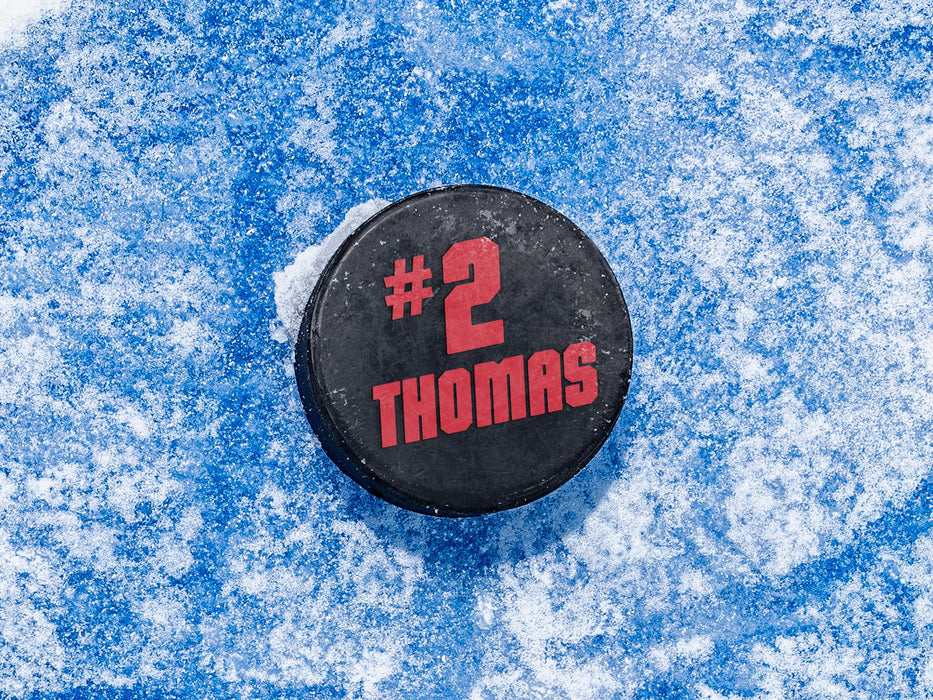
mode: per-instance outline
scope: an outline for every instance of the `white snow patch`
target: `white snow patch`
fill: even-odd
[[[211,340],[210,330],[196,320],[183,321],[176,319],[165,337],[167,344],[174,349],[177,354],[184,358],[199,350],[208,351],[211,347]]]
[[[280,342],[294,342],[297,336],[306,304],[323,269],[342,243],[355,231],[358,226],[386,207],[390,202],[379,198],[374,198],[350,209],[339,226],[321,242],[310,246],[296,256],[293,262],[283,270],[273,273],[274,295],[278,319],[281,325],[273,329],[273,338]]]
[[[708,635],[694,635],[676,641],[655,646],[649,652],[649,657],[659,670],[666,672],[674,665],[682,665],[705,660],[712,655],[714,648],[714,643]]]
[[[138,439],[144,440],[150,438],[152,433],[152,425],[149,419],[138,410],[131,406],[127,406],[118,410],[115,416],[118,422],[128,427]]]
[[[65,10],[68,4],[67,0],[0,0],[0,44],[4,43],[27,28],[30,24],[41,20],[43,15],[58,14]]]
[[[36,333],[24,338],[10,341],[4,338],[0,347],[0,404],[17,404],[29,399],[39,400],[44,393],[42,387],[46,378],[54,374],[60,367],[63,361],[59,349],[61,342],[61,331],[55,326],[48,326],[42,334]]]
[[[221,629],[240,627],[248,631],[232,640],[235,652],[209,650],[204,664],[233,684],[261,679],[278,684],[317,684],[332,674],[343,687],[343,696],[366,698],[387,697],[381,683],[402,672],[404,661],[412,655],[409,623],[414,601],[426,577],[423,561],[416,555],[388,543],[364,523],[339,520],[328,525],[314,516],[307,521],[297,512],[296,503],[301,494],[291,494],[272,484],[264,486],[256,500],[257,512],[252,516],[241,540],[232,548],[223,589],[224,597],[237,601],[211,623]],[[335,547],[334,556],[312,568],[294,564],[308,559],[322,547]],[[266,627],[246,623],[243,610],[248,615],[268,613],[271,621]],[[285,524],[285,531],[272,532],[266,527],[270,519]]]

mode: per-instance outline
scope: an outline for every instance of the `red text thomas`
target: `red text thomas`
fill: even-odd
[[[545,350],[531,354],[526,363],[523,355],[511,356],[500,361],[477,364],[471,372],[465,368],[447,370],[435,380],[435,375],[430,374],[374,386],[371,395],[379,404],[382,448],[388,448],[398,445],[397,400],[401,395],[404,439],[406,444],[438,436],[438,428],[447,434],[462,432],[474,425],[478,428],[563,410],[564,406],[578,407],[590,404],[597,398],[596,350],[592,343],[584,341],[572,344],[561,353],[555,350]]]

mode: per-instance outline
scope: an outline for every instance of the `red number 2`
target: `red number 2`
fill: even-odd
[[[478,324],[472,323],[472,307],[490,302],[500,290],[499,246],[485,236],[453,244],[443,256],[443,280],[444,284],[469,280],[471,266],[473,280],[454,288],[445,299],[447,354],[451,354],[504,343],[504,329],[502,319]]]

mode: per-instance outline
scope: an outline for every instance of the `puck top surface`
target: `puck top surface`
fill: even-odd
[[[473,515],[516,507],[547,494],[577,473],[596,453],[609,434],[624,403],[632,367],[632,338],[628,311],[614,274],[594,243],[561,213],[528,196],[495,187],[467,185],[425,191],[394,203],[363,224],[343,244],[323,272],[306,309],[296,347],[296,375],[305,411],[326,452],[345,472],[374,494],[410,510],[441,515]]]

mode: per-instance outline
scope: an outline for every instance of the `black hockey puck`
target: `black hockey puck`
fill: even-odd
[[[483,514],[519,506],[549,493],[581,470],[607,438],[621,410],[632,370],[632,338],[629,317],[616,277],[595,245],[565,216],[533,198],[502,188],[468,185],[420,192],[393,204],[362,224],[344,243],[325,268],[306,308],[296,347],[296,376],[304,408],[326,454],[346,473],[369,491],[399,506],[424,513],[452,516]]]

